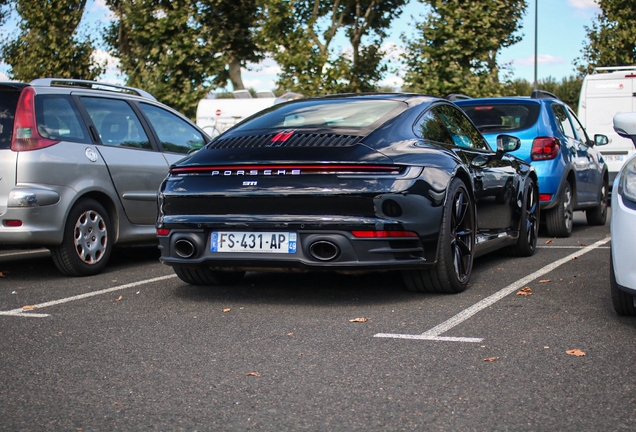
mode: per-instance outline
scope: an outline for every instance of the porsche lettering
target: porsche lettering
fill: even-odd
[[[257,176],[261,175],[268,176],[293,175],[301,175],[301,169],[260,169],[244,170],[240,170],[213,170],[211,173],[212,176]]]

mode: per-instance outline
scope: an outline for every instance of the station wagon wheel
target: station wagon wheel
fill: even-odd
[[[177,276],[183,281],[192,285],[208,285],[212,286],[225,285],[232,285],[238,283],[243,277],[245,273],[244,271],[222,271],[216,270],[206,267],[198,267],[174,266],[173,269]]]
[[[413,291],[443,293],[458,293],[464,291],[467,287],[473,264],[474,257],[475,229],[475,217],[473,201],[463,181],[456,178],[451,182],[445,204],[440,236],[438,259],[436,266],[429,270],[416,270],[403,272],[403,276],[407,289]]]
[[[548,235],[556,237],[568,237],[571,235],[573,223],[573,206],[572,199],[573,195],[570,183],[566,181],[560,198],[556,206],[548,211],[546,215],[546,222]]]
[[[601,189],[599,195],[599,205],[591,209],[586,210],[586,217],[588,225],[593,225],[600,226],[605,225],[607,217],[608,193],[608,185],[607,180],[604,180],[602,184]]]
[[[57,246],[51,247],[51,254],[55,264],[62,273],[72,276],[85,276],[97,274],[107,265],[112,249],[113,239],[111,235],[113,231],[109,215],[103,206],[93,199],[84,199],[75,204],[71,210],[65,224],[62,243]]]
[[[516,244],[506,249],[510,254],[517,256],[530,256],[534,254],[537,242],[539,225],[539,216],[540,208],[538,199],[539,193],[537,185],[532,178],[527,178],[526,185],[524,191],[524,204],[521,209],[519,233],[519,236]]]

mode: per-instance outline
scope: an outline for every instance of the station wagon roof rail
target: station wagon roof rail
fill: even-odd
[[[124,93],[136,95],[150,99],[157,100],[154,96],[143,90],[137,88],[88,80],[55,78],[42,78],[31,81],[30,84],[32,85],[53,87],[54,86],[77,87],[121,93]]]

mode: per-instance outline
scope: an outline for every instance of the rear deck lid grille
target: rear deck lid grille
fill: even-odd
[[[255,135],[236,137],[220,138],[210,144],[208,148],[213,149],[256,148],[269,147],[350,147],[356,145],[362,138],[361,136],[333,134],[322,134],[281,132],[283,133],[260,135]]]

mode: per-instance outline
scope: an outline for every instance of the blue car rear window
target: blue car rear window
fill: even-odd
[[[535,124],[539,116],[540,108],[540,104],[520,104],[493,104],[465,105],[463,104],[459,107],[466,112],[473,122],[482,133],[512,132],[526,129]]]

